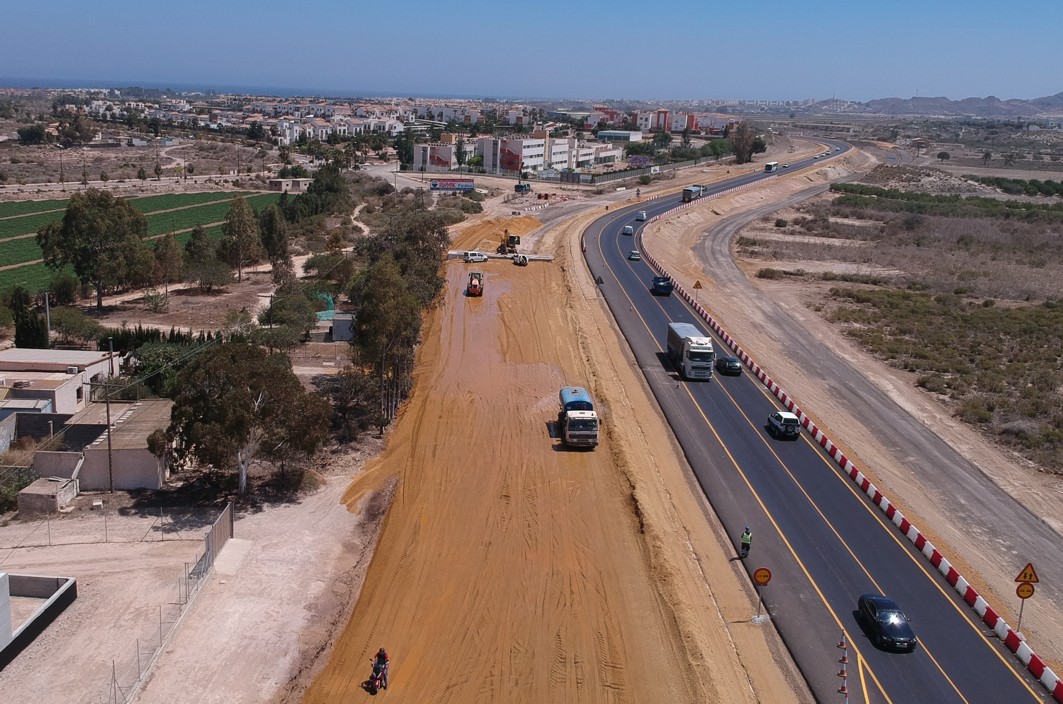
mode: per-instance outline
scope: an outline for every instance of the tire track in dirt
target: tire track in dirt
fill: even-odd
[[[543,234],[539,249],[556,255],[556,263],[518,267],[497,259],[476,267],[487,275],[484,297],[470,300],[462,295],[469,268],[457,262],[446,263],[445,302],[426,318],[412,397],[402,410],[383,455],[347,493],[349,506],[377,482],[396,475],[401,481],[355,611],[326,666],[307,692],[304,702],[336,702],[358,677],[343,666],[386,644],[394,659],[391,696],[399,701],[612,702],[673,701],[808,701],[807,694],[788,688],[786,676],[752,673],[749,668],[774,669],[775,657],[739,665],[730,630],[747,628],[733,613],[729,624],[702,601],[718,599],[704,579],[710,573],[748,610],[752,606],[738,576],[725,559],[676,459],[676,448],[610,324],[600,322],[604,312],[592,283],[588,287],[566,244]],[[587,385],[601,402],[607,432],[594,453],[565,452],[548,433],[557,388],[574,382]],[[457,247],[494,240],[506,221],[491,221],[454,237]]]

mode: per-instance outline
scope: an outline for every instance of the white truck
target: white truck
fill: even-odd
[[[667,335],[667,356],[682,379],[690,380],[699,379],[711,380],[715,353],[711,338],[704,336],[697,327],[689,323],[669,323]]]
[[[559,394],[560,406],[557,422],[558,434],[565,445],[572,447],[593,449],[598,443],[599,420],[590,395],[584,388],[567,386],[561,389]]]

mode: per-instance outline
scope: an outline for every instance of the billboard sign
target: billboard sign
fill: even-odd
[[[470,191],[474,190],[474,179],[433,179],[430,183],[430,190],[435,191]]]

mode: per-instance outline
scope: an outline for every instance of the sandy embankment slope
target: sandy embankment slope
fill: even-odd
[[[357,695],[376,647],[386,646],[393,655],[390,699],[413,702],[791,701],[810,700],[769,626],[748,624],[755,608],[746,579],[730,563],[733,553],[708,516],[704,501],[692,490],[678,451],[578,257],[578,234],[594,213],[544,235],[538,251],[554,253],[556,262],[520,268],[501,260],[475,266],[487,273],[484,298],[462,296],[469,266],[448,262],[444,304],[428,318],[414,392],[397,423],[385,453],[349,489],[346,499],[351,505],[390,476],[401,480],[354,613],[328,662],[305,696],[306,702],[336,702]],[[586,384],[602,405],[606,435],[596,452],[564,452],[548,434],[560,385]],[[482,226],[457,237],[455,247],[493,249]]]

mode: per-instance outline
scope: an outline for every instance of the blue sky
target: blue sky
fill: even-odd
[[[93,81],[158,86],[208,85],[291,88],[304,92],[355,95],[365,93],[657,100],[690,98],[821,99],[833,96],[857,100],[918,96],[1033,98],[1063,92],[1063,0],[1004,2],[936,0],[867,3],[858,1],[666,2],[536,0],[528,3],[407,0],[260,0],[254,3],[190,0],[171,3],[119,0],[42,0],[6,3],[0,21],[0,79]]]

